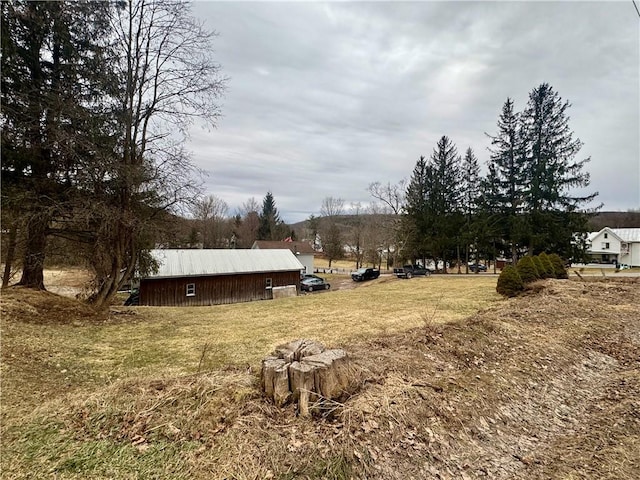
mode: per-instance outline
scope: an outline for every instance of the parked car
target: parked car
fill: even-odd
[[[476,270],[476,265],[479,272],[485,272],[488,270],[487,269],[486,265],[480,264],[470,263],[469,265],[469,269],[471,272],[475,272]]]
[[[301,282],[301,290],[304,291],[311,292],[319,290],[326,290],[330,289],[330,284],[323,279],[319,277],[312,277],[308,278],[304,278]]]
[[[351,273],[352,280],[357,282],[362,281],[375,279],[379,277],[380,273],[379,269],[371,268],[361,268]]]
[[[301,274],[301,280],[303,280],[309,278],[315,278],[323,280],[322,278],[314,274]]]
[[[137,289],[133,289],[130,294],[128,298],[125,300],[124,305],[127,306],[135,306],[139,305],[139,290]]]
[[[405,265],[399,268],[394,268],[394,273],[397,278],[404,278],[409,279],[415,276],[427,276],[431,274],[431,270],[421,265]]]

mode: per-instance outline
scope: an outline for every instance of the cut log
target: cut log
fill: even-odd
[[[337,349],[335,350],[326,350],[322,353],[304,358],[302,362],[311,365],[314,370],[314,391],[323,397],[329,399],[334,399],[340,397],[349,386],[348,361],[346,351]]]
[[[315,369],[313,365],[302,362],[292,362],[289,367],[290,377],[291,397],[294,402],[298,402],[299,414],[306,417],[309,413],[309,401],[314,402],[317,396],[311,392],[315,392],[315,377],[314,373]]]
[[[313,404],[319,400],[334,400],[340,398],[349,387],[351,382],[349,360],[346,352],[341,349],[327,350],[319,343],[310,340],[300,339],[278,347],[272,356],[265,358],[262,363],[262,388],[266,397],[272,399],[276,405],[281,406],[291,401],[298,403],[300,415],[308,415],[312,409]]]
[[[289,364],[282,359],[271,357],[266,357],[262,363],[262,386],[263,390],[268,397],[273,399],[276,406],[284,406],[290,399],[291,394],[289,386],[288,369]]]
[[[300,339],[278,347],[274,353],[276,357],[286,360],[288,362],[299,361],[304,357],[317,354],[323,352],[325,349],[323,345],[315,341],[304,339]]]

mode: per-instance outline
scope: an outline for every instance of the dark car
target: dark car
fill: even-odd
[[[421,265],[405,265],[400,268],[394,268],[394,274],[399,278],[404,278],[409,279],[415,276],[428,276],[431,274],[431,270],[426,268]]]
[[[485,272],[488,270],[487,269],[486,265],[478,264],[469,264],[469,269],[471,272],[475,272],[477,267],[478,272]]]
[[[379,269],[369,268],[360,268],[351,274],[352,280],[357,282],[362,281],[375,279],[379,277],[380,273]]]
[[[319,277],[310,277],[308,278],[304,278],[301,282],[301,290],[309,292],[320,290],[327,290],[330,288],[330,284],[323,279]]]
[[[137,289],[133,289],[130,294],[128,298],[125,300],[124,305],[127,306],[135,306],[139,305],[139,290]]]
[[[302,274],[301,276],[301,280],[302,280],[310,278],[315,278],[323,280],[322,278],[314,274]]]

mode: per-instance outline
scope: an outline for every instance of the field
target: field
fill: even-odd
[[[273,301],[200,308],[113,307],[108,314],[97,314],[71,298],[13,288],[2,294],[2,478],[206,478],[210,479],[377,478],[637,478],[640,474],[640,322],[637,307],[640,302],[640,285],[635,278],[601,281],[545,281],[520,298],[505,301],[496,295],[494,275],[436,276],[405,281],[387,277],[354,286],[344,277],[332,275],[332,291]],[[293,407],[278,409],[261,398],[258,386],[260,360],[281,343],[304,336],[348,351],[357,369],[358,387],[328,416],[310,419],[297,418]]]

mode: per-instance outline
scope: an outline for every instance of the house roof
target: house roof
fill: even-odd
[[[294,253],[305,254],[314,254],[315,252],[310,244],[306,242],[298,241],[287,242],[283,241],[275,241],[255,240],[252,246],[252,249],[283,249],[285,248],[290,250]]]
[[[597,236],[601,233],[606,231],[610,232],[616,236],[621,241],[629,243],[636,242],[640,242],[640,228],[613,228],[605,227],[597,232],[590,232],[588,235],[588,240],[591,241]]]
[[[626,242],[640,242],[640,228],[623,228],[619,229],[610,229],[613,233]]]
[[[186,277],[191,276],[208,276],[264,272],[299,271],[305,268],[289,249],[271,250],[229,249],[157,249],[150,252],[159,265],[158,271],[145,277],[150,278]]]

